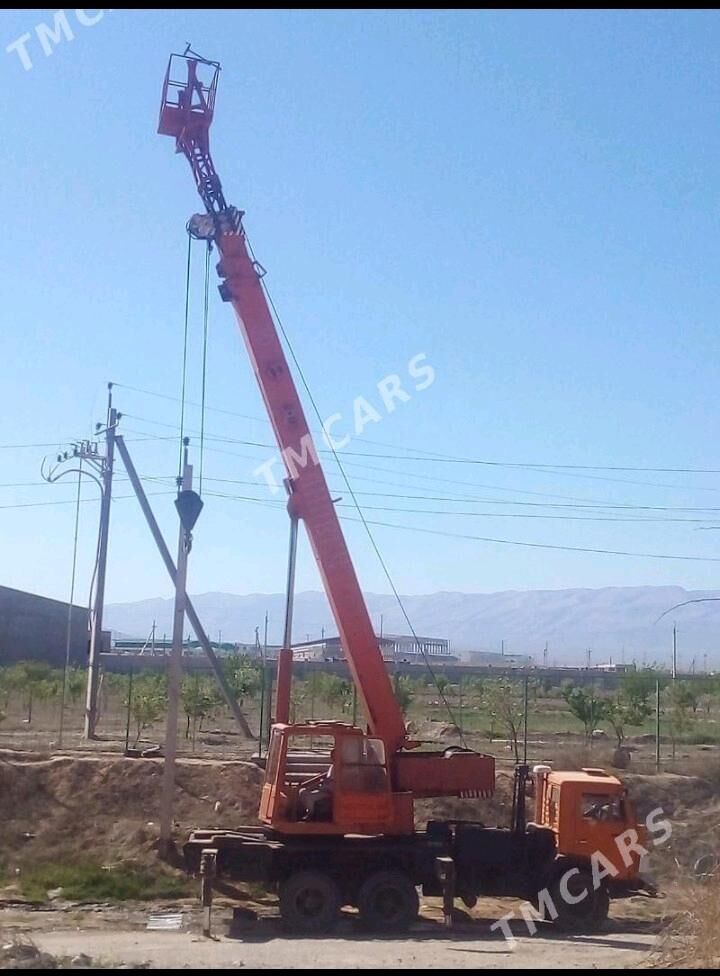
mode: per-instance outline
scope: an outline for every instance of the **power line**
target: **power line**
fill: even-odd
[[[4,444],[0,445],[0,450],[18,450],[25,449],[48,448],[57,449],[60,444],[75,440],[79,440],[82,438],[69,438],[60,441],[33,443],[26,443]]]
[[[579,497],[496,485],[460,481],[412,472],[407,474],[408,477],[513,493],[526,494],[539,497],[562,498],[583,501]],[[720,489],[707,486],[692,486],[636,481],[625,479],[602,478],[598,479],[617,483],[685,491],[709,491],[717,494]],[[276,452],[277,448],[275,444],[226,436],[210,435],[206,433],[203,437],[216,443],[236,444]],[[342,451],[342,457],[380,459],[401,461],[436,460],[435,458],[406,458],[398,456],[360,452]],[[358,461],[344,460],[345,465],[394,474],[401,473],[393,469],[364,464]],[[176,430],[176,425],[126,413],[125,417]],[[206,450],[241,458],[253,459],[251,455],[245,455],[215,447]],[[334,457],[336,451],[318,448],[317,453]],[[595,500],[602,507],[608,507],[605,503]],[[615,503],[608,503],[614,508]]]
[[[477,541],[496,544],[538,549],[645,558],[677,561],[720,562],[720,557],[707,557],[686,555],[662,554],[624,551],[599,548],[567,546],[555,544],[545,544],[478,536],[438,530],[417,526],[408,526],[392,523],[368,520],[368,524],[389,528],[460,539],[468,541]],[[348,517],[342,517],[347,521],[359,522],[363,520]]]
[[[456,500],[489,504],[587,510],[625,510],[700,513],[720,512],[720,506],[675,506],[643,505],[624,502],[609,502],[599,499],[582,499],[577,496],[568,496],[493,485],[486,485],[412,472],[408,473],[378,466],[362,464],[358,462],[345,461],[345,466],[405,476],[406,481],[421,480],[467,487],[473,487],[519,494],[528,494],[541,497],[579,499],[574,503],[544,502],[535,502],[507,499],[496,499],[484,497],[463,497]],[[219,448],[211,448],[206,446],[206,450],[222,455],[245,460],[259,460],[255,456]],[[378,484],[387,484],[396,487],[404,487],[403,483],[387,481],[355,475],[355,479]],[[174,437],[151,436],[144,439],[154,441],[173,441]],[[251,446],[273,447],[249,441],[236,441]],[[125,428],[130,432],[143,435],[148,432]],[[368,494],[359,491],[355,494]]]
[[[529,542],[521,540],[512,540],[461,533],[412,525],[404,525],[382,521],[357,519],[350,516],[339,516],[343,521],[358,522],[381,527],[470,541],[477,541],[493,544],[571,552],[575,552],[677,561],[720,562],[720,557],[710,557],[687,555],[638,552],[592,547],[585,547]],[[208,490],[207,495],[228,500],[247,502],[277,509],[285,507],[283,502],[243,495],[234,495]],[[7,505],[0,505],[0,509],[16,509],[96,502],[96,497],[89,498],[54,500],[45,502],[19,503]],[[494,518],[498,513],[468,513],[434,512],[426,510],[382,509],[367,506],[368,510],[384,510],[404,513],[443,515],[459,514],[464,515],[486,515]],[[148,492],[149,497],[174,495],[175,491],[164,491]],[[112,496],[114,500],[123,500],[135,497],[133,494]],[[158,476],[146,476],[141,480],[148,481],[158,480]],[[343,506],[358,509],[356,504]]]
[[[17,503],[0,505],[0,510],[6,510],[30,508],[60,506],[60,505],[75,504],[75,499],[58,499],[50,501],[40,502]],[[94,502],[99,504],[99,499],[93,496],[80,499],[80,504]],[[135,497],[134,495],[117,495],[113,494],[113,501],[127,499]],[[176,494],[176,492],[168,491],[162,491],[160,492],[149,492],[148,495],[163,495]]]
[[[684,518],[647,516],[642,517],[585,516],[558,514],[528,513],[512,513],[488,511],[476,511],[436,510],[424,508],[409,508],[394,506],[380,506],[372,505],[363,505],[365,511],[381,511],[402,514],[423,514],[441,516],[497,518],[516,518],[572,521],[647,524],[707,524],[708,518]],[[216,497],[249,501],[265,502],[274,506],[285,507],[283,502],[243,495],[238,495],[217,491],[207,492]],[[206,478],[210,482],[254,486],[256,482],[239,481],[228,479]],[[357,491],[358,495],[400,498],[404,499],[408,496],[394,495],[388,496],[382,493]],[[452,503],[457,500],[419,496],[414,496],[424,500],[445,500]],[[336,506],[354,508],[351,504],[339,501]],[[142,480],[162,480],[148,476]]]
[[[376,511],[395,512],[405,514],[426,514],[440,516],[535,519],[592,522],[626,523],[641,524],[665,524],[669,523],[682,524],[706,524],[708,519],[690,518],[660,517],[634,517],[592,516],[581,516],[557,514],[488,512],[439,510],[383,506],[365,505],[365,511]],[[340,502],[340,507],[353,507],[344,506]]]
[[[556,473],[563,471],[611,471],[616,472],[694,474],[713,475],[720,474],[720,469],[694,467],[666,466],[662,467],[621,465],[591,465],[548,462],[524,462],[456,456],[404,446],[384,445],[423,456],[418,458],[399,457],[398,460],[433,460],[441,462],[509,468]],[[261,423],[269,423],[268,419],[219,408],[207,406],[207,410]],[[167,400],[177,401],[178,398],[146,389],[119,383],[114,383],[117,387]],[[348,452],[343,449],[343,456],[350,455],[392,459],[391,455],[375,454],[360,452]],[[381,444],[384,442],[373,441],[363,436],[363,442]],[[185,401],[189,404],[200,407],[201,404],[191,401]],[[686,486],[673,486],[659,485],[659,487],[672,487],[681,488]],[[274,448],[276,445],[266,445]]]

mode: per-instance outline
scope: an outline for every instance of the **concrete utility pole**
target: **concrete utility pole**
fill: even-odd
[[[261,650],[261,687],[259,745],[259,756],[262,757],[263,742],[269,742],[269,731],[271,723],[272,699],[272,673],[267,663],[269,618],[267,610],[264,617],[264,635]]]
[[[660,733],[660,710],[661,706],[660,689],[660,683],[658,679],[656,682],[656,725],[655,735],[656,753],[655,760],[656,768],[659,772],[660,764],[660,748],[661,744]]]
[[[292,633],[298,534],[298,517],[290,509],[290,533],[287,576],[285,614],[283,645],[279,652],[277,668],[276,709],[275,721],[279,723],[289,723],[292,674]]]
[[[172,844],[172,831],[179,706],[182,672],[183,633],[186,609],[187,562],[192,542],[192,530],[202,508],[202,501],[192,489],[192,467],[188,462],[188,439],[185,437],[183,469],[176,506],[180,519],[177,566],[175,581],[175,599],[173,623],[172,647],[168,676],[168,705],[160,818],[160,854],[167,857]]]
[[[672,680],[675,681],[677,677],[677,629],[675,623],[673,626],[673,639],[672,662]]]
[[[99,657],[101,646],[111,499],[115,430],[121,415],[112,408],[112,383],[108,383],[107,417],[105,428],[106,449],[104,455],[100,451],[96,440],[84,440],[72,443],[70,450],[57,455],[56,462],[46,473],[44,460],[41,469],[41,474],[46,481],[53,483],[72,473],[91,478],[101,490],[101,506],[93,605],[91,609],[86,696],[86,711],[84,725],[84,738],[94,738],[97,719],[97,700],[99,681]],[[96,424],[96,434],[102,433],[102,424]],[[63,467],[66,463],[77,464],[77,467]]]
[[[98,546],[98,558],[95,591],[90,623],[90,636],[86,692],[86,702],[84,726],[84,739],[95,739],[98,715],[99,657],[102,650],[102,635],[111,505],[114,453],[115,431],[118,419],[117,413],[112,406],[112,383],[108,383],[108,400],[107,419],[105,431],[106,445],[105,457],[101,466],[102,491]]]

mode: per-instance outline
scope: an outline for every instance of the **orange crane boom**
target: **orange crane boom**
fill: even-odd
[[[405,724],[386,669],[305,414],[276,328],[261,280],[264,271],[251,256],[242,221],[243,213],[227,204],[209,149],[209,129],[213,116],[219,65],[199,58],[173,55],[166,75],[158,132],[176,138],[176,151],[183,153],[189,162],[208,217],[191,223],[190,231],[214,241],[222,258],[216,268],[221,279],[220,294],[233,306],[288,475],[289,513],[304,523],[353,678],[373,734],[383,739],[392,753],[406,742]],[[290,647],[283,648],[278,676],[278,721],[288,721],[284,711],[288,696]]]

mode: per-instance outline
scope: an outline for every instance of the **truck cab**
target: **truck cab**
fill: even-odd
[[[553,831],[558,856],[579,862],[589,862],[594,854],[600,855],[612,865],[616,872],[612,878],[617,882],[631,882],[637,879],[640,869],[640,854],[634,851],[625,852],[629,845],[625,840],[631,838],[636,844],[645,846],[647,834],[646,828],[637,822],[635,811],[622,782],[615,776],[597,768],[585,768],[580,771],[565,772],[553,771],[547,766],[538,766],[534,770],[535,790],[535,824]]]

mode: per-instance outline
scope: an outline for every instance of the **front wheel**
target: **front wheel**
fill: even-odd
[[[600,930],[607,919],[609,908],[609,895],[606,885],[594,886],[592,874],[588,871],[580,869],[569,869],[560,875],[550,887],[550,894],[557,916],[553,919],[552,913],[546,906],[545,914],[546,920],[553,920],[556,927],[564,931],[585,932],[594,932]]]
[[[409,877],[401,871],[379,871],[369,876],[361,886],[358,894],[357,905],[362,925],[369,930],[379,932],[396,932],[405,931],[417,917],[419,909],[419,901],[417,891]]]
[[[330,876],[322,872],[310,870],[304,870],[291,875],[281,884],[279,902],[280,914],[285,928],[296,933],[313,934],[330,931],[335,925],[338,919],[341,905],[341,898],[338,886]]]

